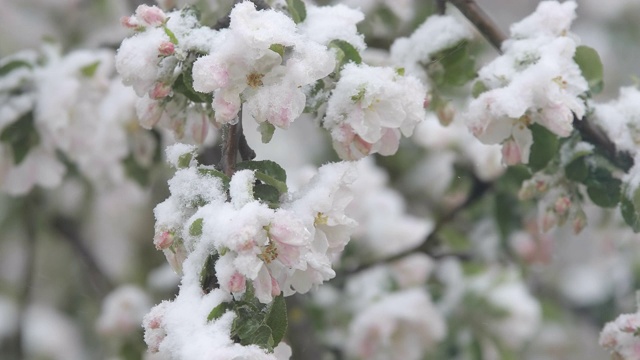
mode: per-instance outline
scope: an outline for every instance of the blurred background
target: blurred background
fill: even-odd
[[[146,352],[140,321],[152,306],[175,295],[179,280],[153,243],[153,206],[166,198],[170,171],[156,155],[151,166],[145,167],[143,181],[136,177],[102,189],[71,170],[56,189],[36,189],[25,196],[0,195],[0,359],[154,359]],[[620,217],[614,210],[586,209],[591,224],[578,237],[565,227],[546,235],[537,230],[535,204],[493,203],[497,196],[479,201],[446,229],[443,241],[450,249],[472,254],[475,261],[454,258],[431,259],[425,285],[448,323],[448,334],[425,353],[424,359],[604,359],[609,355],[598,346],[598,335],[603,325],[621,313],[636,311],[634,289],[640,288],[640,237],[626,228],[610,226],[612,218]],[[461,128],[444,130],[432,115],[431,123],[403,144],[399,153],[391,158],[377,158],[366,166],[380,184],[367,187],[391,192],[392,204],[400,204],[402,215],[424,221],[436,218],[468,195],[481,167],[497,166],[497,170],[482,179],[491,182],[504,174],[494,149],[485,151],[491,159],[481,161],[471,155]],[[58,43],[66,54],[77,49],[116,48],[130,32],[119,24],[122,16],[130,15],[143,0],[0,0],[0,58],[27,49],[40,49],[43,43]],[[571,30],[600,54],[605,68],[605,90],[595,99],[602,102],[616,97],[619,87],[637,85],[640,67],[640,2],[636,0],[578,0],[578,18]],[[386,293],[398,288],[373,276],[348,283],[344,278],[318,292],[304,297],[298,309],[308,313],[319,345],[330,349],[325,358],[343,359],[344,340],[359,300],[345,289],[370,286]],[[279,131],[269,145],[262,144],[250,125],[247,138],[260,157],[282,163],[293,179],[306,177],[310,168],[335,159],[326,135],[311,122],[298,121],[287,135]],[[364,58],[375,62],[397,36],[408,36],[436,7],[418,0],[350,0],[343,3],[360,8],[369,16],[360,28],[372,50]],[[477,336],[491,320],[483,320],[482,301],[468,295],[447,310],[447,297],[459,283],[487,296],[495,289],[472,277],[479,273],[492,278],[507,278],[526,285],[526,297],[521,290],[504,290],[507,310],[490,341]],[[479,4],[506,33],[510,24],[535,11],[538,1],[477,0]],[[391,241],[403,231],[382,240],[372,237],[374,220],[363,219],[365,225],[345,254],[344,264],[370,253],[380,242]],[[160,131],[151,138],[137,130],[128,130],[127,141],[131,153],[161,154],[160,148],[174,140]],[[522,230],[501,231],[499,221],[489,221],[485,214],[499,206],[513,206]],[[471,49],[478,68],[498,55],[477,33]],[[232,1],[195,0],[214,17],[224,16]],[[456,106],[464,103],[468,88],[447,93]],[[311,344],[302,345],[294,359],[317,358],[303,352],[317,349]],[[163,6],[181,6],[189,1],[163,1]],[[215,152],[216,133],[210,134],[209,151]],[[339,308],[340,298],[352,305]],[[290,150],[305,147],[306,153]],[[480,351],[465,350],[479,346]]]

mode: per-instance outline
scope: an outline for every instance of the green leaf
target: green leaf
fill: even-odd
[[[4,65],[0,67],[0,76],[3,76],[11,72],[16,69],[23,67],[26,67],[30,69],[33,68],[31,64],[25,61],[19,60],[13,60],[15,61],[10,61]]]
[[[223,302],[217,306],[212,309],[207,318],[207,321],[211,321],[219,319],[226,311],[230,310],[231,305],[229,303]]]
[[[621,213],[625,221],[632,229],[636,233],[640,232],[640,214],[634,205],[634,203],[626,197],[622,197],[620,207]]]
[[[195,220],[194,220],[190,226],[189,229],[189,235],[194,236],[198,236],[202,235],[203,222],[203,218],[199,218]]]
[[[266,325],[261,325],[252,333],[251,333],[247,339],[250,344],[254,344],[260,347],[269,351],[269,352],[273,351],[274,345],[274,341],[271,329]]]
[[[306,6],[302,0],[286,0],[287,8],[292,18],[296,24],[303,22],[306,18]]]
[[[428,69],[429,75],[436,84],[440,86],[462,86],[471,80],[476,77],[475,64],[474,58],[469,53],[467,41],[462,41],[451,47],[443,50],[431,56],[431,61],[428,65]]]
[[[558,137],[544,127],[538,124],[534,124],[530,126],[533,137],[533,143],[531,147],[531,151],[528,165],[534,172],[543,169],[553,157],[558,154],[559,144]]]
[[[279,206],[280,202],[280,192],[274,187],[270,185],[264,184],[255,184],[254,187],[254,195],[256,199],[260,200],[265,203],[270,207],[275,209]]]
[[[578,157],[565,166],[565,174],[568,179],[577,182],[583,183],[586,179],[588,177],[589,171],[584,157]]]
[[[489,90],[486,85],[482,81],[478,80],[473,84],[472,89],[472,95],[474,98],[478,98],[481,94]]]
[[[100,64],[99,60],[85,66],[80,69],[83,76],[88,77],[90,78],[94,76]]]
[[[169,37],[171,44],[172,42],[175,46],[176,45],[178,44],[178,40],[174,33],[165,25],[163,27],[165,34]]]
[[[200,281],[201,287],[205,293],[209,293],[214,289],[219,287],[215,270],[215,264],[219,257],[218,254],[210,254],[207,258],[203,267],[200,273]]]
[[[285,46],[281,44],[273,44],[268,48],[271,50],[275,52],[281,56],[282,57],[284,57],[285,50]]]
[[[129,155],[128,157],[123,160],[123,164],[125,171],[128,177],[136,182],[140,185],[144,187],[148,186],[150,182],[150,175],[149,170],[138,163],[135,159],[133,155]]]
[[[341,66],[349,62],[353,62],[356,64],[362,64],[362,59],[358,51],[354,46],[347,42],[343,40],[336,39],[329,43],[329,48],[336,49],[338,62]]]
[[[278,295],[280,296],[275,297],[271,305],[268,313],[266,319],[266,323],[272,331],[273,341],[274,345],[278,345],[286,333],[287,328],[288,324],[286,303],[284,299],[283,295]]]
[[[604,168],[600,167],[592,170],[584,182],[587,186],[587,192],[592,201],[597,205],[603,207],[615,207],[620,200],[621,188],[621,181],[613,177],[610,171]]]
[[[272,138],[275,131],[275,126],[268,122],[266,121],[259,124],[259,131],[261,135],[261,141],[266,144],[270,142]]]
[[[266,184],[274,187],[281,193],[287,193],[286,178],[286,172],[281,166],[274,162],[269,160],[262,160],[260,161],[247,161],[241,162],[236,165],[236,170],[241,170],[246,169],[255,170],[255,177]]]
[[[573,59],[578,64],[583,76],[587,81],[589,85],[590,91],[594,94],[600,93],[604,85],[603,80],[603,65],[599,55],[595,49],[587,46],[578,46]]]
[[[188,168],[193,157],[193,153],[192,154],[191,152],[180,155],[177,162],[178,168],[181,169]]]
[[[198,173],[204,176],[216,177],[220,179],[221,179],[222,182],[225,189],[228,189],[230,181],[230,179],[227,175],[220,171],[211,167],[199,167],[198,169]]]
[[[40,143],[40,137],[35,128],[33,112],[28,112],[20,117],[17,121],[7,126],[0,134],[0,141],[6,143],[12,148],[14,164],[20,164],[26,157],[30,149],[36,146]]]

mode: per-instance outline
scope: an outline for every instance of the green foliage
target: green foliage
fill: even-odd
[[[268,48],[271,50],[275,52],[281,56],[282,57],[284,57],[285,50],[285,46],[281,44],[273,44]]]
[[[457,44],[431,56],[431,61],[427,66],[428,71],[431,78],[437,86],[461,86],[465,84],[476,77],[475,62],[473,56],[470,55],[468,41],[462,41]]]
[[[587,187],[587,192],[591,200],[597,205],[603,207],[614,207],[620,202],[621,186],[621,181],[613,176],[610,171],[603,167],[591,167],[588,175],[584,182]]]
[[[558,154],[559,144],[558,137],[546,128],[538,124],[532,124],[530,127],[533,137],[533,143],[531,147],[531,151],[528,166],[534,172],[543,169],[549,162],[553,158]]]
[[[194,236],[198,236],[202,235],[203,222],[203,218],[199,218],[195,220],[194,220],[190,226],[189,229],[189,235]]]
[[[275,162],[268,160],[262,160],[260,161],[247,161],[241,162],[236,165],[236,170],[242,170],[246,169],[255,170],[255,177],[265,184],[270,185],[277,189],[281,193],[287,193],[286,178],[286,172],[280,165]]]
[[[163,26],[163,27],[165,34],[169,37],[171,44],[172,42],[175,46],[176,45],[178,44],[178,40],[174,33],[166,26]]]
[[[599,55],[596,50],[590,47],[582,45],[577,47],[573,60],[579,65],[583,77],[587,80],[591,93],[596,94],[602,91],[604,86],[603,77],[603,65]]]
[[[15,61],[11,61],[0,67],[0,76],[3,76],[17,69],[22,67],[26,67],[30,69],[32,69],[32,65],[27,62],[19,60],[13,60]]]
[[[640,213],[636,205],[638,201],[633,201],[625,196],[623,196],[621,200],[620,209],[623,217],[625,221],[632,229],[636,233],[640,232]],[[637,190],[635,198],[637,198]]]
[[[231,330],[231,334],[234,341],[243,345],[256,345],[270,352],[279,344],[285,335],[288,324],[286,303],[282,295],[275,297],[270,304],[263,304],[259,302],[255,296],[255,292],[251,284],[247,284],[246,290],[241,300],[230,302],[232,303],[222,303],[212,309],[207,318],[208,321],[218,320],[226,311],[234,311],[236,315]]]
[[[90,78],[94,76],[100,64],[99,60],[85,66],[80,69],[83,76]]]
[[[220,171],[212,167],[208,167],[202,166],[198,168],[198,173],[202,175],[208,176],[215,177],[219,178],[222,181],[224,189],[228,189],[229,187],[230,179],[227,175]]]
[[[570,180],[577,182],[583,183],[586,179],[589,173],[589,169],[585,160],[587,158],[583,157],[579,157],[575,159],[568,163],[565,167],[565,176]]]
[[[336,53],[337,61],[340,68],[345,64],[349,62],[353,62],[356,64],[362,64],[362,59],[358,51],[354,46],[347,42],[343,40],[336,39],[329,43],[329,48],[335,49]]]
[[[303,22],[306,18],[306,6],[302,0],[286,0],[287,8],[292,18],[296,24]]]
[[[477,98],[483,93],[489,90],[486,85],[482,81],[478,80],[473,84],[472,89],[472,94],[473,98]]]
[[[219,257],[218,254],[212,254],[208,256],[208,257],[201,271],[200,276],[200,283],[201,287],[205,293],[209,293],[214,289],[219,287],[215,270],[215,264]]]
[[[188,168],[193,157],[193,153],[192,154],[191,152],[180,155],[177,162],[177,167],[180,169]]]
[[[207,94],[196,91],[193,87],[193,79],[192,72],[193,64],[195,61],[195,57],[191,57],[191,58],[183,63],[182,73],[177,77],[173,85],[174,92],[178,93],[183,95],[193,102],[198,103],[204,103],[208,104],[212,102],[212,94]]]
[[[262,143],[269,143],[271,140],[275,131],[275,126],[268,122],[266,121],[259,124],[259,131],[261,135],[261,139]]]
[[[11,147],[13,155],[13,160],[16,165],[21,163],[26,157],[29,151],[40,143],[40,137],[35,128],[33,112],[28,112],[22,116],[16,121],[5,128],[0,134],[0,141],[7,144]]]

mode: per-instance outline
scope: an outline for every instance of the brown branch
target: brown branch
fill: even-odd
[[[497,25],[477,4],[474,0],[447,0],[452,4],[464,15],[493,46],[500,53],[502,53],[501,47],[502,43],[508,38]]]
[[[626,172],[634,165],[634,161],[631,155],[626,152],[618,152],[614,143],[600,128],[589,121],[587,117],[580,120],[574,117],[573,126],[581,135],[583,139],[597,146],[614,165]],[[501,45],[508,38],[489,17],[477,4],[474,0],[447,0],[452,4],[468,19],[493,46],[497,51],[501,53]]]
[[[77,253],[87,267],[90,280],[95,289],[102,298],[114,289],[114,284],[102,269],[93,255],[86,246],[78,230],[78,225],[75,221],[60,216],[52,219],[52,226],[62,235],[62,239],[67,241],[75,253]]]
[[[227,176],[232,177],[235,172],[238,156],[238,152],[241,128],[240,120],[238,123],[224,125],[223,130],[223,134],[222,155],[220,167]]]
[[[471,256],[469,254],[447,253],[439,253],[435,251],[438,244],[437,237],[442,228],[447,225],[456,218],[458,214],[469,207],[474,204],[484,196],[493,187],[493,183],[483,181],[474,177],[474,182],[468,196],[464,202],[460,204],[440,218],[436,223],[433,229],[424,241],[417,246],[386,258],[367,263],[362,264],[354,268],[348,270],[340,274],[341,277],[350,275],[370,268],[379,264],[394,262],[414,253],[423,253],[431,256],[437,258],[456,256],[462,259],[467,259]]]

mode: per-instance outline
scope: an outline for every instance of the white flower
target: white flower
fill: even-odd
[[[446,336],[446,324],[442,316],[434,306],[426,292],[421,289],[410,289],[385,296],[379,301],[359,312],[351,323],[347,345],[347,352],[352,356],[359,359],[390,359],[417,360],[423,358],[425,352]]]
[[[100,316],[97,321],[97,328],[100,333],[119,336],[129,336],[138,331],[144,315],[148,312],[151,307],[150,299],[142,289],[131,285],[119,287],[109,294],[104,300]]]
[[[324,127],[330,130],[333,138],[334,148],[343,159],[357,159],[377,151],[383,155],[395,154],[399,145],[400,135],[410,136],[415,126],[425,118],[424,101],[427,89],[414,77],[398,75],[392,68],[373,67],[349,63],[343,67],[340,78],[328,102],[324,123]]]

